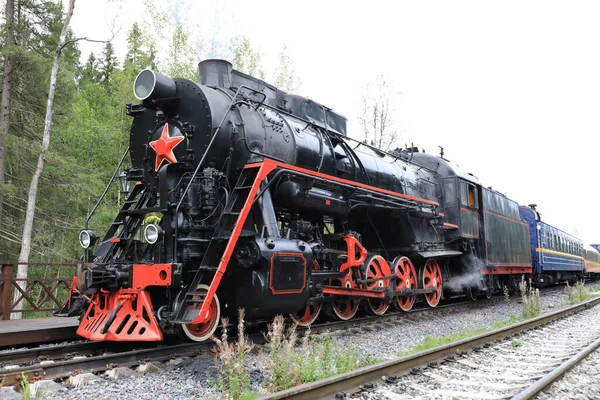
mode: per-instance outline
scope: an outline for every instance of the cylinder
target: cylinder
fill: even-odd
[[[232,74],[232,64],[226,60],[212,59],[202,61],[198,64],[199,72],[200,84],[207,86],[216,86],[228,88],[231,86]]]

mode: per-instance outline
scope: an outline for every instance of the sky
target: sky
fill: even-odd
[[[358,120],[362,90],[366,83],[382,73],[394,85],[394,125],[401,134],[400,145],[412,144],[437,155],[442,145],[446,157],[479,178],[486,187],[491,186],[521,204],[536,204],[543,220],[577,236],[585,242],[600,242],[600,213],[594,211],[600,196],[597,178],[598,133],[600,129],[600,2],[592,1],[377,1],[362,2],[305,0],[301,2],[214,0],[183,0],[179,3],[159,2],[174,19],[184,22],[191,37],[200,37],[225,43],[236,34],[244,33],[263,54],[263,64],[269,72],[273,69],[280,46],[286,45],[294,61],[294,69],[302,84],[299,93],[331,108],[347,117],[349,136],[361,137]],[[71,26],[77,36],[106,39],[118,31],[113,40],[117,54],[124,54],[126,32],[134,21],[151,26],[141,0],[78,0]],[[102,44],[80,42],[85,57],[90,51],[100,52]]]

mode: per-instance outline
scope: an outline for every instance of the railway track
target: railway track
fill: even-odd
[[[429,398],[529,399],[548,386],[600,345],[600,307],[595,307],[600,301],[600,296],[582,303],[548,314],[513,325],[418,353],[366,367],[337,376],[314,382],[262,397],[263,400],[286,399],[392,399]]]
[[[62,344],[0,352],[0,379],[4,379],[5,386],[18,384],[24,375],[31,381],[42,379],[60,379],[81,371],[96,373],[118,366],[130,367],[142,364],[147,361],[161,361],[181,357],[193,357],[210,351],[214,345],[212,341],[201,343],[177,343],[173,341],[138,343],[134,346],[130,343],[96,342],[83,341],[75,343]],[[447,303],[434,308],[427,307],[416,308],[409,312],[391,312],[381,316],[363,316],[347,321],[336,321],[314,324],[310,328],[313,334],[368,326],[372,329],[385,324],[394,324],[408,321],[413,322],[460,311],[466,308],[476,308],[485,307],[504,300],[500,297],[493,297],[489,299],[482,299],[478,301],[460,301],[450,299]],[[260,325],[249,330],[250,339],[259,344],[264,342],[264,337],[260,329],[265,327]],[[305,328],[299,327],[300,334]],[[235,334],[230,339],[235,340]]]

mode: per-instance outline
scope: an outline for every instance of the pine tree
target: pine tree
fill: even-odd
[[[103,51],[101,64],[99,69],[100,81],[102,83],[107,87],[110,88],[112,74],[117,64],[117,59],[114,53],[112,43],[107,42]]]
[[[93,83],[97,83],[99,80],[98,61],[94,53],[90,51],[90,54],[81,72],[80,83],[82,84]]]
[[[3,50],[4,56],[4,67],[2,93],[2,98],[0,108],[0,226],[2,221],[4,197],[3,193],[5,190],[3,186],[5,182],[6,168],[6,143],[10,125],[11,107],[13,87],[13,66],[14,24],[14,0],[7,0],[5,9],[6,25],[5,29],[6,33],[5,45]]]

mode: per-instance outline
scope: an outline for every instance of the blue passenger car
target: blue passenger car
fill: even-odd
[[[576,237],[541,221],[539,214],[533,206],[520,206],[520,214],[522,219],[528,223],[530,232],[530,243],[532,258],[534,283],[540,286],[545,286],[566,281],[573,282],[584,278],[584,247],[582,241]]]

